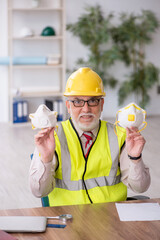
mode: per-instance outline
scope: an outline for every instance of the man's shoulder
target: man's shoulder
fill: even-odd
[[[102,127],[106,127],[107,129],[107,131],[114,131],[114,134],[119,138],[125,138],[126,136],[126,130],[123,128],[119,126],[115,125],[115,124],[108,121],[101,120],[101,125]]]
[[[114,124],[110,122],[105,120],[101,120],[101,125],[106,126],[108,126],[114,128],[115,125]]]
[[[62,126],[67,124],[71,121],[68,119],[63,121],[58,121],[57,124],[58,126]]]
[[[71,123],[70,119],[68,119],[63,121],[57,122],[58,130],[58,132],[65,131],[63,130],[68,129],[72,128],[72,121]]]

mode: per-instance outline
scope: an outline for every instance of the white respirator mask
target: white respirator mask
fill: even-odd
[[[32,129],[40,129],[52,127],[56,127],[57,121],[57,112],[53,111],[50,110],[46,105],[42,104],[38,107],[38,108],[35,113],[33,113],[29,114],[29,118],[31,119],[32,125]]]
[[[116,126],[120,126],[124,128],[136,127],[138,130],[138,132],[142,131],[147,125],[146,118],[146,111],[141,108],[136,104],[134,103],[130,103],[125,107],[121,108],[117,113],[116,116],[116,120],[115,124]]]

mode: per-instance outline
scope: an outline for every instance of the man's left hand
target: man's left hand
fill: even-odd
[[[139,157],[142,152],[144,146],[146,141],[145,140],[143,136],[139,133],[137,128],[133,127],[129,128],[126,128],[126,135],[127,133],[126,140],[126,148],[128,155],[130,155],[132,157]]]

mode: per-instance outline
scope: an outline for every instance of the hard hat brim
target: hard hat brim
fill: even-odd
[[[64,92],[64,96],[106,96],[105,92],[99,93],[95,93],[95,91],[93,92],[79,92],[74,91],[70,92]]]

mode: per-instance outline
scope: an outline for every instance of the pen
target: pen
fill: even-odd
[[[65,228],[67,226],[64,224],[47,224],[47,227],[54,228]]]

